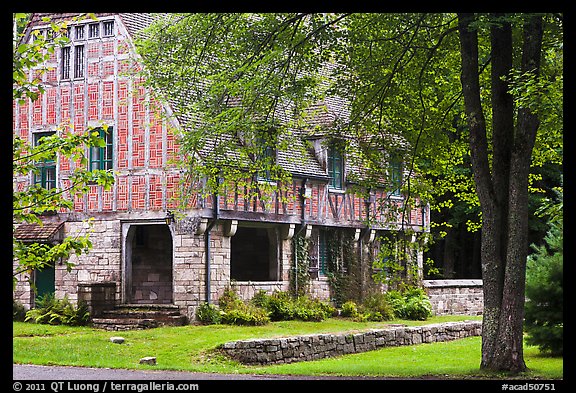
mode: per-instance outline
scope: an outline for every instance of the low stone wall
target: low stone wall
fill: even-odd
[[[279,338],[240,340],[223,344],[220,348],[227,356],[244,364],[267,364],[290,363],[300,361],[306,361],[355,353],[370,351],[385,347],[449,341],[466,337],[481,335],[482,321],[465,321],[426,325],[414,327],[398,326],[382,329],[373,329],[368,331],[356,333],[328,334],[318,334]]]
[[[481,279],[446,279],[444,280],[424,280],[423,285],[431,302],[433,314],[438,316],[445,315],[482,315],[483,311],[483,291]]]

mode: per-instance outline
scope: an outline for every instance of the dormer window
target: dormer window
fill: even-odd
[[[260,165],[258,166],[263,166],[265,169],[258,171],[257,178],[260,181],[264,181],[269,182],[273,181],[271,171],[271,167],[276,163],[276,159],[275,136],[273,133],[261,133],[260,137],[257,138],[257,159]]]
[[[339,150],[336,145],[333,144],[328,147],[327,156],[327,160],[328,174],[330,178],[329,187],[335,189],[342,190],[344,182],[344,162],[342,153]]]

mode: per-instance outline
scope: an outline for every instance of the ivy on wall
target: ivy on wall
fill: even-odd
[[[312,243],[311,240],[307,239],[303,236],[295,236],[292,243],[293,247],[293,259],[289,277],[289,285],[290,293],[296,296],[302,296],[308,293],[310,279],[309,269],[310,263],[310,255],[309,251]]]

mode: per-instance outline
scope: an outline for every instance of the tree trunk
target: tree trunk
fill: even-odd
[[[528,177],[533,146],[538,125],[538,118],[526,108],[519,108],[516,129],[514,129],[513,103],[506,84],[501,78],[510,72],[512,65],[512,36],[510,23],[504,22],[491,28],[492,58],[492,142],[493,162],[491,171],[486,127],[480,95],[477,31],[470,26],[476,17],[472,14],[459,14],[459,30],[461,45],[462,67],[461,79],[466,112],[470,130],[470,151],[475,183],[482,211],[481,259],[484,297],[481,368],[496,371],[522,372],[526,370],[523,354],[523,328],[525,273],[528,248]],[[534,15],[524,27],[522,70],[538,73],[542,36],[542,18]]]

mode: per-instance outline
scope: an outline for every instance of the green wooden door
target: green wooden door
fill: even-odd
[[[53,266],[45,266],[41,271],[36,269],[35,276],[35,283],[37,291],[36,295],[36,299],[46,295],[55,293],[55,270]]]

